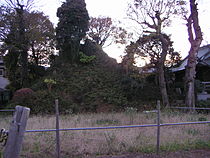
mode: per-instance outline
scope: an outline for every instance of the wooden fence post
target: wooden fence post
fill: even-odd
[[[28,117],[29,117],[30,109],[25,107],[20,106],[16,106],[16,109],[14,114],[13,119],[10,125],[8,139],[4,150],[3,157],[4,158],[18,158],[21,150],[23,139],[27,123]]]
[[[55,104],[56,118],[56,157],[59,158],[60,158],[60,141],[59,126],[59,110],[58,99],[55,100]]]
[[[158,100],[157,103],[157,147],[156,152],[159,156],[160,144],[160,100]]]

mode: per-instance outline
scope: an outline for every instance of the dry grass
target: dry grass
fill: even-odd
[[[146,128],[124,129],[108,130],[86,131],[72,131],[60,132],[61,138],[61,153],[62,157],[84,157],[84,155],[95,155],[110,154],[128,152],[154,152],[156,143],[156,127],[148,127]],[[135,113],[111,113],[70,115],[61,116],[60,121],[60,128],[89,127],[121,125],[138,124],[154,124],[156,121],[156,114],[152,113],[149,114]],[[204,124],[202,125],[194,125],[161,127],[161,149],[167,151],[192,148],[206,147],[210,147],[210,124]],[[55,132],[48,132],[46,133],[26,133],[22,150],[21,157],[22,158],[54,157],[55,153]],[[181,113],[163,112],[161,115],[161,123],[183,122],[190,121],[197,121],[201,119],[210,120],[210,115]],[[31,116],[28,122],[27,129],[46,129],[55,128],[55,116]],[[5,116],[1,118],[0,127],[8,127],[9,121],[11,117]]]

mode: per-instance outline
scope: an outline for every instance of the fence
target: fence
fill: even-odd
[[[192,110],[210,110],[210,108],[198,108],[184,107],[170,107],[170,109],[179,109]]]
[[[0,112],[15,112],[15,110],[11,109],[8,109],[4,110],[0,110]]]
[[[157,113],[157,124],[134,125],[122,126],[117,126],[97,127],[77,128],[66,128],[60,129],[59,126],[59,115],[58,104],[58,100],[55,101],[56,117],[56,129],[52,129],[32,130],[25,130],[26,125],[30,110],[30,109],[23,107],[17,106],[15,111],[13,120],[10,126],[8,140],[6,144],[3,157],[6,158],[18,158],[22,143],[24,133],[39,132],[56,132],[56,154],[57,158],[60,158],[60,139],[59,132],[62,131],[71,131],[92,130],[101,130],[118,129],[131,128],[152,127],[157,127],[157,138],[156,149],[156,153],[159,154],[160,150],[160,128],[163,126],[174,126],[183,125],[202,124],[206,124],[210,123],[210,121],[189,122],[169,123],[160,124],[160,101],[157,102],[157,110],[149,111],[146,112],[148,113],[153,112]],[[210,108],[195,108],[193,109],[206,110],[210,110]],[[178,109],[191,109],[193,108],[183,107],[178,107]]]
[[[4,137],[1,139],[4,139],[5,135],[9,135],[8,136],[7,140],[5,140],[6,145],[4,150],[3,157],[4,158],[18,158],[21,150],[22,144],[23,139],[29,115],[30,109],[25,107],[20,106],[16,106],[15,110],[0,110],[3,112],[15,112],[13,116],[13,119],[10,125],[9,131],[8,133],[5,131],[1,133],[1,137]]]
[[[202,83],[204,86],[204,91],[210,91],[210,82],[202,82]]]

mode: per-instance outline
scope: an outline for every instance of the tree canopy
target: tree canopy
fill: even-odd
[[[150,59],[155,65],[158,73],[159,85],[162,97],[163,103],[164,105],[169,106],[169,102],[164,74],[164,65],[166,60],[167,54],[171,53],[171,42],[169,36],[164,33],[163,29],[171,24],[171,18],[176,15],[182,15],[187,12],[183,6],[187,3],[181,0],[180,1],[174,0],[164,0],[166,1],[160,0],[155,1],[153,0],[135,0],[129,4],[128,11],[127,13],[129,18],[137,23],[142,28],[138,29],[143,31],[143,36],[138,39],[137,43],[142,49],[140,52],[145,55],[150,53]]]
[[[30,62],[37,65],[44,65],[49,64],[49,56],[53,54],[54,54],[55,48],[55,31],[52,23],[47,16],[45,16],[43,12],[38,12],[33,11],[27,15],[27,22],[26,20],[27,28],[27,32],[26,32],[30,47],[29,48],[30,51],[29,56],[29,62]]]
[[[19,1],[8,1],[8,4],[4,6],[1,6],[0,15],[1,13],[0,24],[1,51],[5,56],[5,62],[7,70],[8,77],[12,86],[13,87],[18,88],[25,87],[29,86],[31,80],[34,80],[34,73],[32,76],[31,72],[33,66],[39,66],[45,64],[49,64],[49,55],[52,54],[55,47],[54,41],[54,30],[53,25],[50,21],[48,17],[44,15],[44,13],[36,11],[31,12],[31,11],[27,9],[26,10],[27,6],[20,4]],[[29,2],[26,4],[30,6]]]
[[[84,0],[68,0],[62,4],[61,7],[58,8],[57,12],[57,16],[59,19],[58,25],[56,29],[56,36],[59,52],[60,50],[60,55],[62,59],[72,63],[78,60],[79,54],[80,41],[85,37],[86,33],[88,30],[88,25],[89,17],[88,13],[86,9],[86,5]]]
[[[89,26],[89,30],[87,33],[87,37],[89,38],[96,43],[103,47],[105,47],[109,46],[114,43],[116,43],[125,44],[127,39],[131,36],[125,29],[119,26],[118,27],[119,23],[114,24],[112,19],[110,17],[106,17],[101,16],[97,17],[91,17],[90,19]]]

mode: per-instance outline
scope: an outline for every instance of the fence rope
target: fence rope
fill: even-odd
[[[188,109],[201,110],[210,110],[210,108],[199,108],[185,107],[168,107],[171,109]]]
[[[145,125],[136,125],[120,126],[115,126],[99,127],[95,127],[79,128],[67,128],[59,129],[59,131],[71,131],[88,130],[101,130],[108,129],[106,130],[110,129],[131,128],[149,127],[156,127],[159,125],[155,124],[147,124]],[[210,123],[210,121],[201,121],[197,122],[186,122],[174,123],[170,123],[160,124],[160,126],[173,126],[182,125],[199,124],[206,124]],[[28,130],[24,131],[27,133],[36,132],[54,132],[58,130],[55,129],[37,129],[33,130]]]
[[[6,109],[4,110],[0,110],[0,112],[15,112],[15,110],[13,109],[10,110]]]

